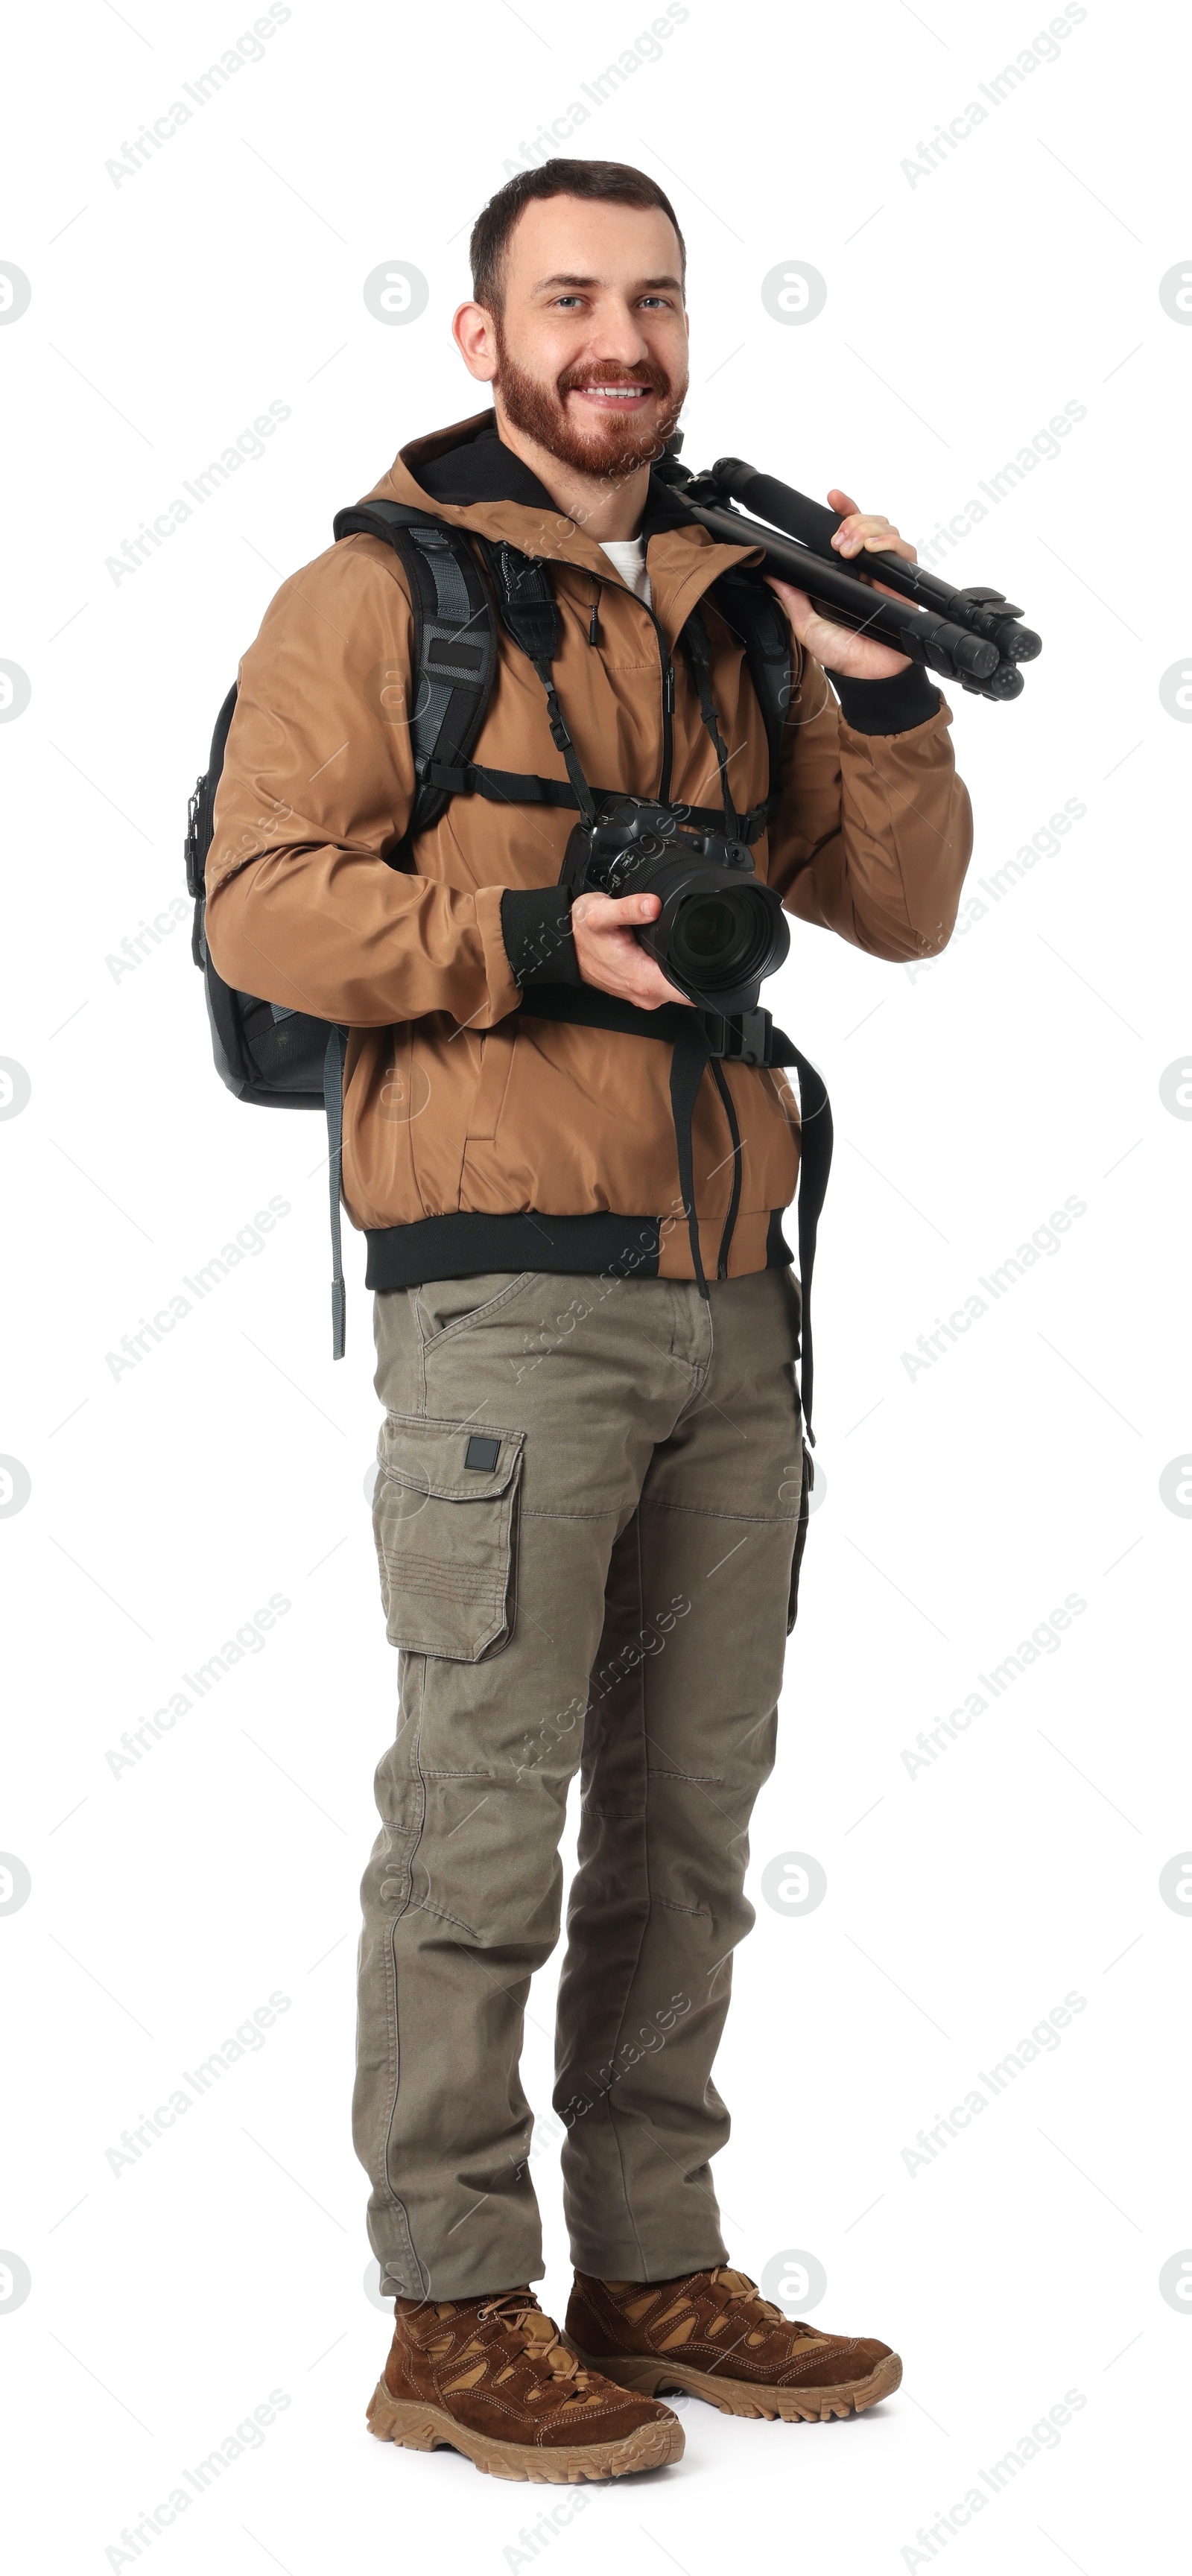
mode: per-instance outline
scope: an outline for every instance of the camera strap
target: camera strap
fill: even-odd
[[[796,1071],[800,1096],[801,1149],[797,1209],[798,1260],[802,1294],[801,1394],[807,1439],[814,1446],[811,1424],[814,1374],[811,1323],[811,1290],[819,1219],[826,1194],[833,1149],[832,1112],[823,1079],[811,1063],[763,1010],[749,1015],[747,1023],[675,1004],[649,1012],[583,984],[529,986],[518,1017],[572,1023],[651,1039],[671,1045],[670,1094],[678,1160],[681,1204],[687,1222],[695,1277],[702,1297],[708,1298],[695,1205],[692,1124],[694,1108],[704,1073],[710,1068],[728,1119],[734,1146],[734,1188],[718,1254],[717,1278],[726,1279],[728,1250],[737,1215],[741,1183],[740,1138],[723,1064],[736,1061]]]
[[[586,780],[560,706],[553,675],[553,662],[559,646],[560,626],[558,607],[543,563],[502,542],[485,547],[501,617],[514,641],[530,660],[545,691],[551,738],[562,757],[583,823],[595,824],[598,806]]]
[[[731,839],[739,838],[739,826],[728,778],[728,752],[719,727],[710,680],[711,654],[706,628],[700,612],[696,608],[689,615],[679,635],[679,641],[691,669],[699,699],[702,720],[710,736],[716,756],[721,788],[726,835]]]

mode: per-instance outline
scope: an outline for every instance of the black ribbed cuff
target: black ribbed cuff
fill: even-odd
[[[579,985],[581,978],[570,925],[571,891],[557,887],[504,891],[501,901],[502,936],[514,981],[523,988],[543,983]]]
[[[940,709],[940,692],[930,683],[924,664],[911,660],[905,669],[885,679],[861,680],[837,673],[826,666],[827,674],[839,698],[845,722],[854,729],[866,735],[893,735],[911,730],[930,719]]]

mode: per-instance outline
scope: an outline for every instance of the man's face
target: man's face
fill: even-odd
[[[572,469],[602,477],[631,473],[660,454],[678,419],[687,388],[687,329],[676,235],[662,211],[563,197],[529,203],[507,244],[503,311],[492,317],[491,349],[497,405],[511,423]]]

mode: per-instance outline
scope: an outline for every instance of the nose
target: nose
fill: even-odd
[[[638,315],[624,300],[602,302],[595,315],[590,335],[588,353],[591,359],[633,367],[650,358],[649,346]]]

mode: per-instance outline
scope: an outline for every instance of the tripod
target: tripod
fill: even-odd
[[[724,541],[761,546],[768,569],[803,589],[834,622],[872,635],[975,694],[1000,703],[1018,697],[1025,685],[1018,664],[1035,659],[1042,649],[1040,636],[1018,622],[1022,612],[1000,592],[986,588],[957,589],[921,567],[884,551],[865,554],[863,574],[859,563],[843,564],[829,542],[842,523],[840,515],[738,459],[722,458],[710,470],[695,476],[679,462],[673,445],[656,469],[697,522]],[[891,599],[870,587],[878,579],[900,595]],[[742,500],[766,525],[731,505]]]

